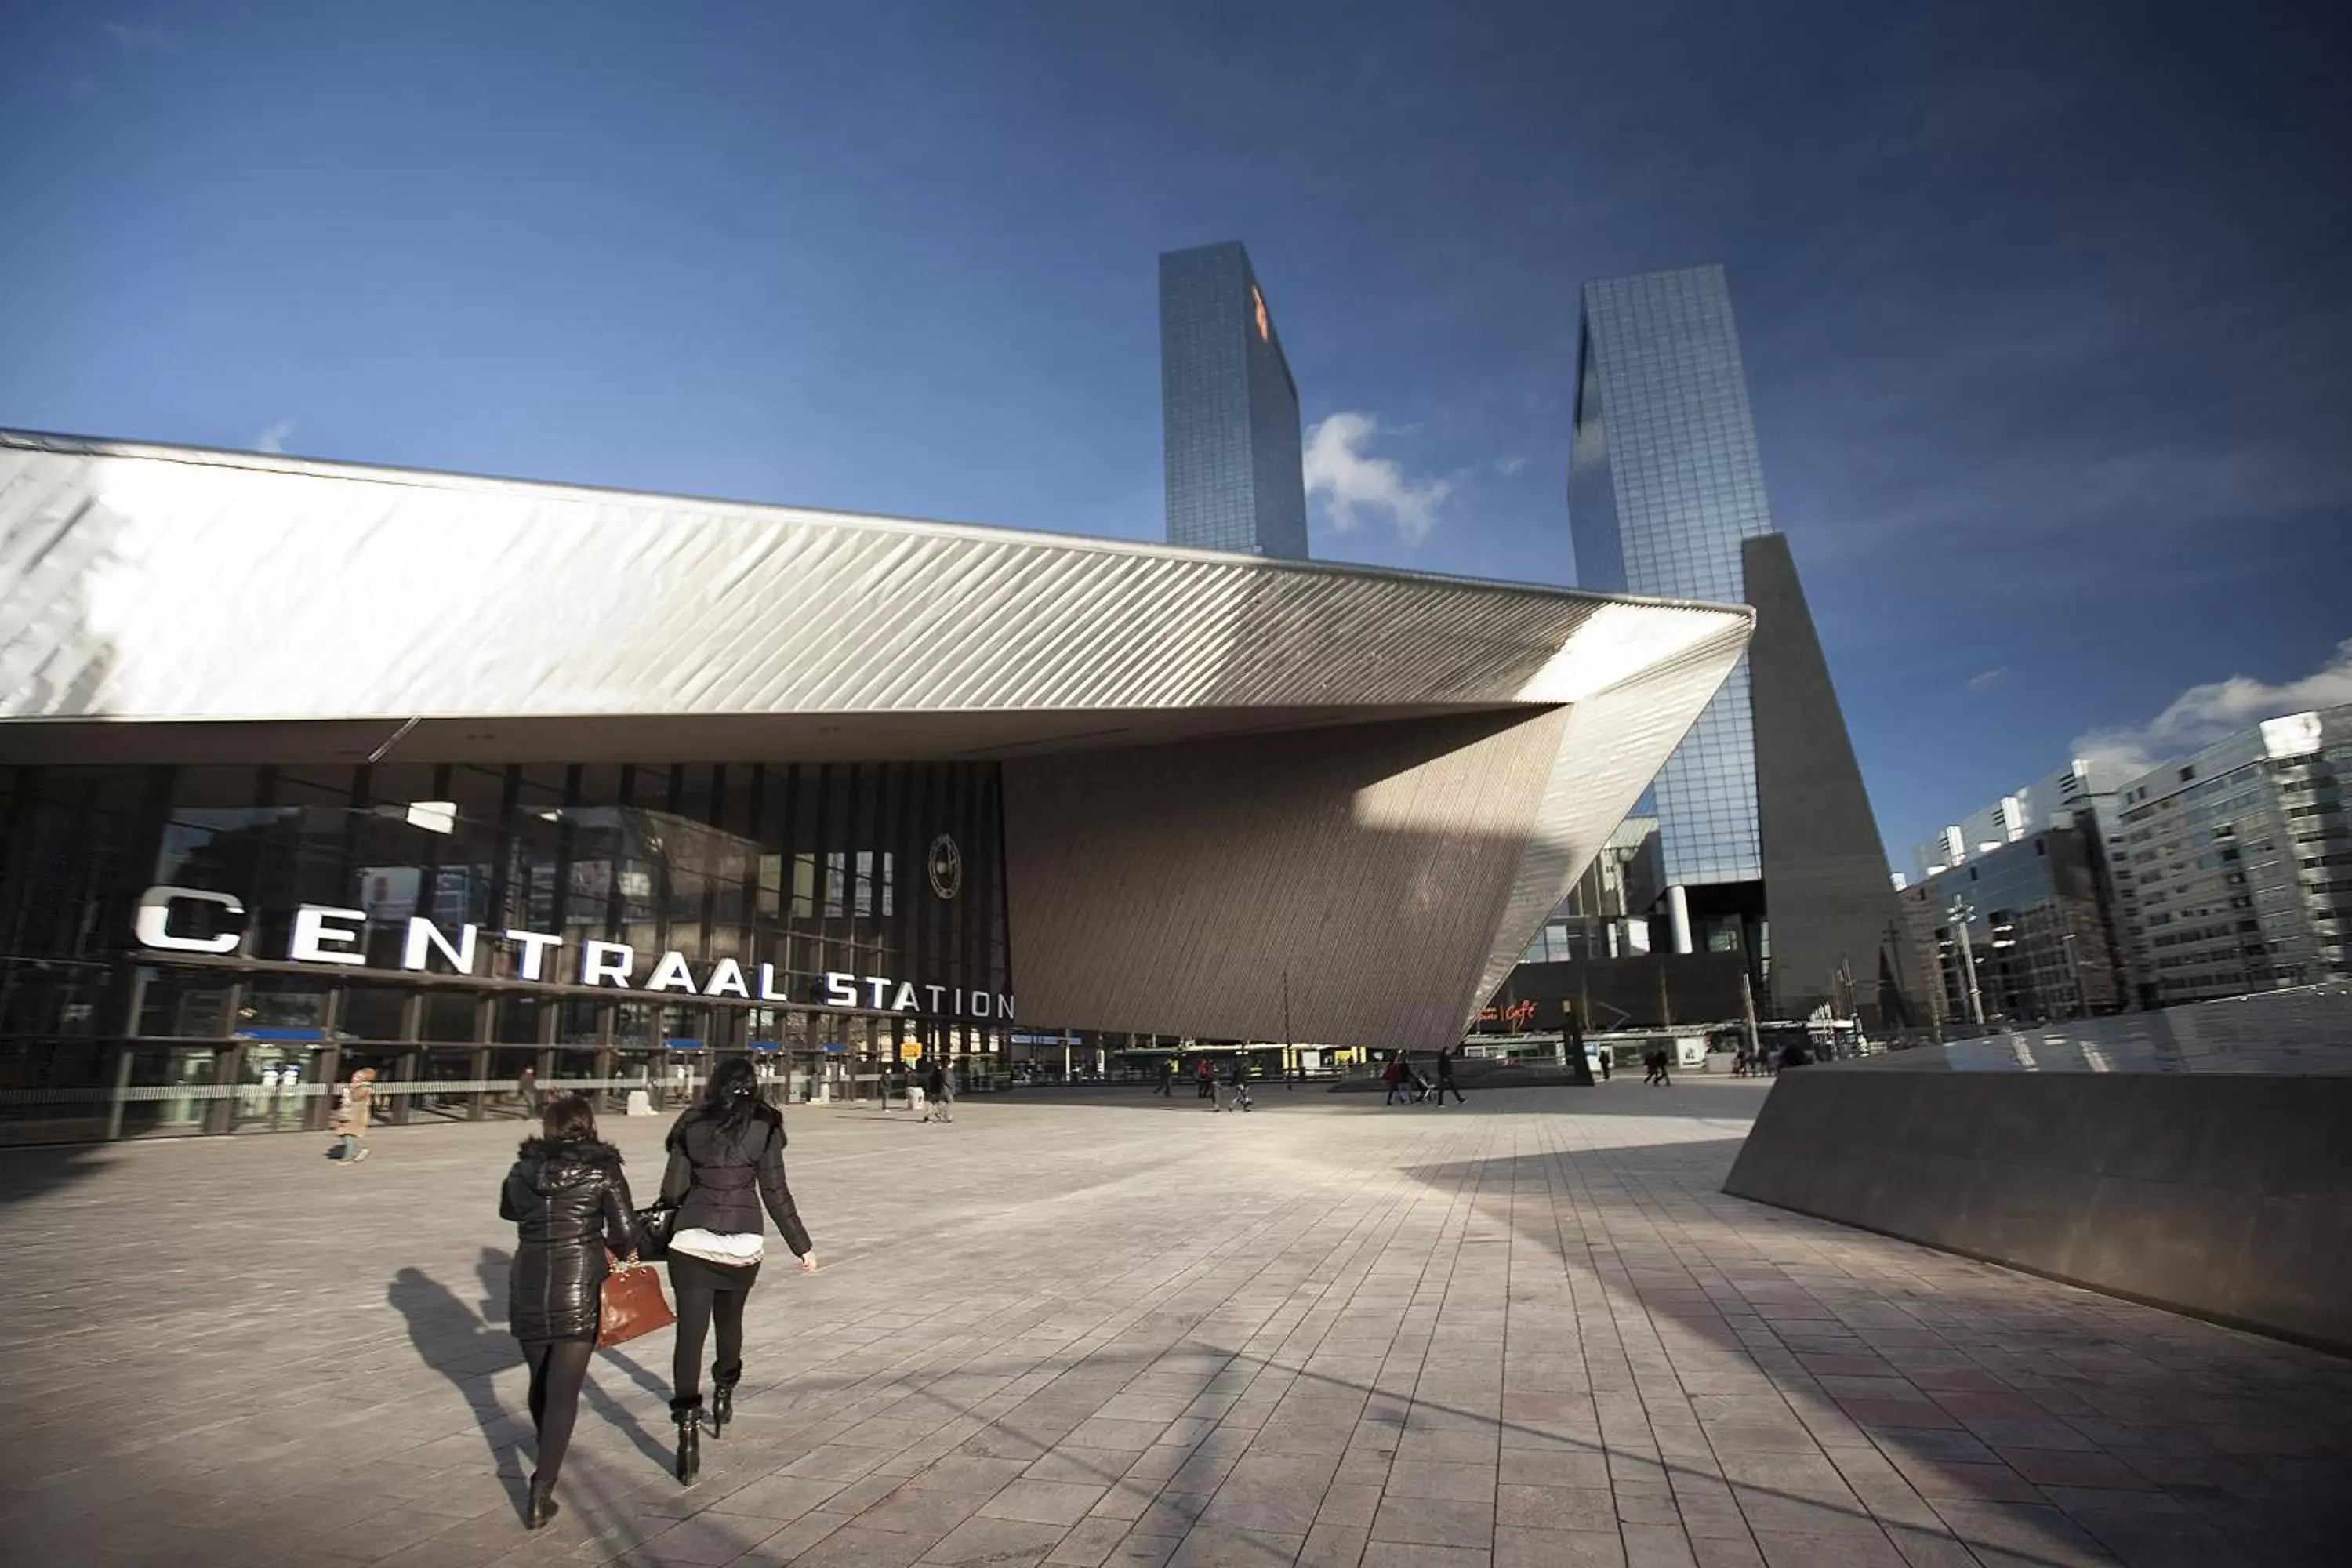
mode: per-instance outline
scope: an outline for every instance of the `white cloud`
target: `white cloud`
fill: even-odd
[[[1514,454],[1496,459],[1496,468],[1503,477],[1514,477],[1523,470],[1529,460],[1526,456]]]
[[[1986,670],[1969,679],[1966,684],[1968,690],[1973,693],[1981,693],[1990,689],[2001,683],[2010,672],[2005,666]]]
[[[1310,498],[1321,497],[1335,531],[1352,532],[1369,514],[1385,513],[1405,542],[1416,545],[1425,540],[1438,521],[1441,509],[1454,489],[1453,480],[1442,477],[1414,482],[1394,459],[1370,455],[1370,445],[1383,429],[1375,415],[1353,411],[1335,414],[1316,424],[1307,432],[1303,462],[1307,492]]]
[[[295,426],[292,419],[280,419],[270,426],[257,437],[254,446],[260,453],[281,454],[287,450],[285,444],[291,437]]]
[[[2321,668],[2300,679],[2275,685],[2243,676],[2193,687],[2179,695],[2148,724],[2096,730],[2074,741],[2075,756],[2107,763],[2126,773],[2142,772],[2189,753],[2262,721],[2304,710],[2352,703],[2352,639],[2346,639]]]

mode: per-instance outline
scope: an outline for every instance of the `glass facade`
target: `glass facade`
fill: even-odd
[[[2135,875],[2134,941],[2147,1002],[2166,1005],[2352,976],[2352,806],[2347,806],[2344,780],[2352,773],[2352,706],[2277,718],[2138,779],[2121,792],[2124,849]]]
[[[1949,868],[1903,893],[1922,931],[1940,1015],[1957,1025],[2034,1023],[2115,1013],[2128,1005],[2129,994],[2113,936],[2114,923],[2098,868],[2099,849],[2096,834],[2063,827],[2045,830]]]
[[[1172,544],[1304,559],[1307,544],[1298,397],[1279,338],[1243,246],[1233,242],[1168,253],[1160,258],[1161,357],[1168,539]]]
[[[1014,1026],[1001,847],[1000,773],[991,763],[613,764],[0,768],[0,1140],[322,1126],[325,1085],[373,1067],[388,1118],[518,1114],[525,1067],[541,1088],[579,1087],[617,1102],[637,1088],[657,1100],[702,1076],[714,1054],[750,1051],[791,1095],[850,1093],[911,1051],[970,1057],[984,1077]]]
[[[1709,266],[1595,281],[1585,286],[1569,487],[1570,522],[1581,587],[1727,603],[1746,603],[1741,541],[1773,531],[1724,270]],[[1743,660],[1659,774],[1647,806],[1659,819],[1664,876],[1669,885],[1754,881],[1762,876],[1748,666]]]

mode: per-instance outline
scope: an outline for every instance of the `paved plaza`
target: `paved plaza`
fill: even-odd
[[[1722,1195],[1717,1190],[1765,1086],[1694,1079],[1663,1091],[1622,1079],[1605,1089],[1496,1092],[1441,1111],[1270,1087],[1245,1117],[1134,1093],[964,1101],[952,1127],[852,1107],[793,1110],[790,1171],[824,1268],[806,1278],[772,1260],[749,1312],[750,1364],[737,1418],[688,1491],[668,1475],[667,1332],[598,1356],[552,1529],[528,1536],[517,1520],[530,1444],[522,1371],[501,1319],[512,1234],[494,1212],[517,1123],[380,1131],[372,1161],[345,1172],[320,1158],[324,1138],[278,1136],[0,1154],[1,1560],[40,1564],[793,1564],[814,1568],[1057,1564],[1078,1568],[1513,1568],[2341,1562],[2352,1462],[2352,1364]],[[656,1183],[662,1121],[612,1121],[641,1190]]]

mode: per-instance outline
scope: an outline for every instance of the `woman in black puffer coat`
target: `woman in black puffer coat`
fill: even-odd
[[[509,1327],[520,1342],[530,1372],[530,1407],[537,1435],[538,1468],[530,1484],[526,1527],[540,1529],[558,1511],[551,1495],[575,1420],[580,1395],[597,1337],[607,1248],[633,1259],[637,1248],[633,1212],[619,1151],[597,1140],[592,1103],[575,1093],[552,1100],[544,1107],[541,1135],[524,1142],[501,1189],[500,1215],[518,1226],[518,1245],[509,1275]]]
[[[742,1317],[764,1251],[763,1208],[806,1273],[816,1268],[812,1243],[786,1184],[782,1158],[786,1141],[781,1113],[765,1101],[751,1061],[740,1056],[724,1060],[714,1072],[699,1102],[681,1117],[668,1135],[663,1200],[677,1208],[667,1254],[677,1312],[672,1411],[678,1431],[677,1476],[689,1486],[698,1473],[701,1406],[699,1363],[704,1339],[715,1321],[718,1330],[711,1419],[713,1435],[719,1434],[731,1415],[732,1393],[742,1373]]]

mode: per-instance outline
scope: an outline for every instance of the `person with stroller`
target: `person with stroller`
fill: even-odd
[[[1230,1105],[1221,1100],[1216,1109],[1246,1111],[1254,1110],[1247,1085],[1248,1070],[1245,1056],[1237,1053],[1231,1066],[1228,1083],[1230,1089]]]
[[[1454,1074],[1454,1058],[1463,1048],[1458,1045],[1451,1049],[1440,1049],[1436,1061],[1435,1102],[1439,1108],[1444,1108],[1445,1094],[1452,1092],[1456,1103],[1464,1103],[1464,1098],[1455,1082]]]

